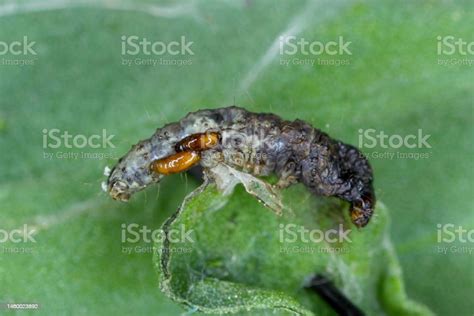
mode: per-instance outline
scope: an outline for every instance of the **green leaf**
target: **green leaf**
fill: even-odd
[[[374,220],[365,228],[358,231],[353,229],[347,215],[347,205],[335,200],[314,197],[299,186],[285,192],[286,203],[294,210],[280,218],[260,205],[241,188],[229,198],[222,196],[214,185],[205,183],[186,198],[180,209],[162,225],[166,237],[180,230],[192,230],[193,238],[180,240],[165,238],[157,243],[154,261],[159,275],[161,289],[167,296],[191,309],[209,313],[241,312],[256,309],[281,310],[303,315],[310,314],[320,315],[330,313],[328,306],[303,286],[313,274],[323,274],[335,281],[343,293],[370,315],[385,313],[389,315],[430,315],[429,310],[411,301],[406,297],[399,265],[388,236],[388,213],[382,202],[378,204]],[[287,241],[286,227],[297,227],[320,232],[340,227],[350,231],[342,242],[317,242],[317,235],[311,241],[308,234],[294,242]]]
[[[10,231],[28,225],[39,229],[35,235],[36,243],[0,243],[0,303],[35,302],[42,306],[34,315],[83,314],[95,315],[146,314],[180,315],[183,309],[159,292],[152,261],[152,252],[123,253],[123,247],[149,247],[149,242],[121,243],[122,225],[135,224],[157,230],[180,204],[185,196],[200,184],[183,175],[173,176],[137,195],[128,204],[116,203],[99,190],[104,166],[111,166],[138,140],[149,137],[157,128],[181,118],[191,111],[235,104],[256,112],[272,112],[288,120],[303,119],[334,137],[354,145],[358,145],[358,130],[371,128],[391,134],[410,135],[420,129],[430,135],[431,149],[364,149],[374,167],[376,195],[390,208],[392,217],[391,237],[402,267],[408,296],[426,304],[439,315],[472,315],[474,286],[473,257],[466,253],[439,253],[438,246],[466,247],[463,243],[439,244],[436,238],[437,223],[451,223],[468,228],[474,227],[472,166],[474,125],[472,111],[472,65],[438,66],[437,36],[452,35],[471,42],[474,22],[474,2],[470,0],[449,1],[349,0],[344,2],[303,0],[286,1],[262,0],[257,1],[119,0],[89,1],[49,0],[0,0],[0,42],[22,41],[24,36],[35,43],[34,66],[0,66],[0,229]],[[278,52],[270,59],[264,57],[280,35],[296,25],[300,27],[297,36],[310,41],[334,41],[340,36],[351,43],[350,66],[281,66]],[[182,35],[194,42],[190,66],[126,66],[122,65],[121,40],[122,35],[136,35],[154,41],[179,41]],[[295,281],[287,289],[301,288],[301,278],[311,272],[324,271],[324,262],[309,264],[303,274],[294,269],[306,260],[304,255],[281,256],[259,266],[251,260],[256,252],[250,252],[244,266],[231,261],[233,270],[246,278],[245,283],[257,288],[262,284],[274,285],[273,275]],[[114,148],[43,148],[43,129],[54,129],[87,136],[101,133],[102,129],[113,135]],[[248,242],[265,233],[259,226],[280,220],[241,190],[235,193],[228,204],[239,212],[254,213],[258,216],[242,223],[256,228],[241,231]],[[86,152],[112,154],[112,159],[43,158],[45,153]],[[428,160],[374,158],[373,152],[429,152]],[[389,306],[398,306],[399,281],[379,290]],[[309,309],[316,299],[318,309],[325,306],[316,296],[298,292],[289,294]],[[227,276],[217,257],[207,268],[220,279],[237,280],[238,275]],[[211,245],[225,242],[220,231],[204,241]],[[291,191],[302,199],[318,200],[292,187]],[[24,57],[6,53],[0,56],[0,61]],[[306,218],[292,203],[297,219]],[[310,218],[307,223],[319,223],[325,219]],[[398,281],[398,268],[389,273]],[[258,270],[259,279],[254,281],[255,274],[246,270]],[[324,59],[341,58],[324,55]],[[382,255],[380,265],[386,264]]]

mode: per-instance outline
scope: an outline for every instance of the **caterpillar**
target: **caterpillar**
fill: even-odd
[[[357,148],[332,138],[320,130],[301,120],[287,121],[274,114],[268,113],[253,113],[239,107],[233,106],[221,108],[201,110],[190,113],[178,122],[171,123],[157,129],[152,136],[133,145],[129,152],[121,158],[110,172],[104,187],[113,199],[126,201],[135,193],[160,180],[166,175],[183,171],[198,163],[209,170],[221,163],[258,177],[274,174],[279,178],[275,188],[283,189],[295,183],[302,183],[314,194],[322,196],[335,196],[350,203],[349,210],[352,222],[358,227],[366,226],[373,214],[376,200],[373,188],[373,171],[368,161]]]

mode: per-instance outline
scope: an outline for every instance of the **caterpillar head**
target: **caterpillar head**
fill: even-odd
[[[351,202],[349,211],[350,211],[351,220],[353,224],[360,228],[366,226],[373,214],[374,210],[375,201],[374,197],[370,194],[363,194],[361,197],[352,202]]]

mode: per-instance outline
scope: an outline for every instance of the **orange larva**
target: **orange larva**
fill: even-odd
[[[165,175],[173,174],[182,172],[188,169],[194,165],[200,160],[200,156],[198,152],[194,151],[183,151],[175,154],[164,158],[153,161],[150,165],[150,169],[154,172]]]

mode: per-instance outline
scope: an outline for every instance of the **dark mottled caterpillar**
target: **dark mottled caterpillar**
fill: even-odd
[[[315,194],[327,196],[335,196],[350,202],[350,212],[353,223],[359,227],[365,226],[372,216],[375,204],[372,170],[366,158],[354,147],[333,139],[321,131],[300,120],[286,121],[273,114],[252,113],[235,106],[225,108],[198,111],[189,114],[179,122],[169,124],[157,130],[153,136],[134,145],[112,170],[106,185],[109,193],[114,199],[125,201],[134,193],[143,189],[153,183],[159,182],[166,172],[160,173],[159,170],[168,170],[166,164],[160,165],[163,169],[150,167],[158,161],[165,162],[176,168],[175,156],[182,160],[189,156],[191,160],[186,160],[192,163],[199,163],[205,168],[211,169],[220,162],[256,176],[262,176],[274,173],[279,177],[277,187],[284,188],[296,182],[304,183]],[[195,138],[213,141],[212,146],[199,148],[191,141]],[[190,147],[193,151],[187,152]],[[217,134],[219,142],[215,139]],[[201,151],[194,149],[206,149]]]

